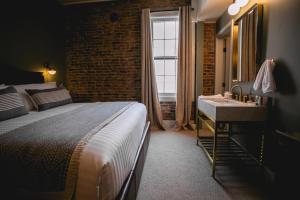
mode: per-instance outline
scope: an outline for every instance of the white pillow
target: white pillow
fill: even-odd
[[[46,83],[30,84],[18,85],[14,85],[14,86],[19,94],[20,93],[21,96],[25,106],[29,112],[30,111],[35,110],[37,107],[34,102],[25,90],[28,89],[50,89],[55,88],[57,87],[56,82],[48,82]]]

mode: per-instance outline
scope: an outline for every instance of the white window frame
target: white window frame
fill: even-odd
[[[179,12],[177,11],[165,11],[161,12],[152,12],[151,15],[151,21],[152,31],[153,29],[153,22],[162,21],[178,21],[179,19]],[[172,102],[176,101],[176,98],[177,92],[173,93],[167,93],[163,92],[165,93],[159,93],[159,101],[163,102],[166,101],[172,101]],[[175,60],[177,67],[178,65],[178,55],[176,56],[156,56],[155,55],[154,60]],[[177,70],[176,70],[174,75],[176,80],[175,84],[175,90],[177,90]],[[177,48],[178,46],[178,38],[174,37],[177,41]],[[153,39],[153,30],[152,32],[152,37]],[[169,40],[167,39],[162,39],[165,40]],[[165,75],[160,75],[163,76],[167,76]],[[179,28],[178,26],[178,30],[179,32]],[[155,41],[154,40],[154,39],[151,40]]]

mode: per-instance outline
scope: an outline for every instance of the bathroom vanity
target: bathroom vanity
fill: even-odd
[[[254,103],[246,103],[230,99],[226,99],[223,97],[209,97],[201,96],[198,98],[197,121],[197,145],[201,146],[212,164],[212,175],[215,179],[216,167],[218,165],[226,165],[230,161],[235,161],[238,159],[246,161],[255,160],[261,167],[263,164],[265,123],[267,117],[266,108],[265,106],[258,106]],[[258,159],[252,155],[235,140],[232,136],[232,126],[242,124],[259,124],[262,128],[260,132],[261,138],[261,142],[259,150],[260,154]],[[205,125],[212,133],[212,136],[199,136],[201,125]]]

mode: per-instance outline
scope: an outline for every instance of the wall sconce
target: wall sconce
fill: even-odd
[[[56,73],[56,70],[52,67],[48,64],[50,63],[45,63],[44,66],[46,70],[48,73],[48,74],[53,75],[57,74]]]
[[[235,2],[231,4],[228,8],[228,12],[230,16],[231,15],[233,16],[239,13],[241,7],[242,7],[246,6],[249,2],[249,0],[235,0]]]

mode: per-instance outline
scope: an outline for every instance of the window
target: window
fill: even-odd
[[[179,28],[178,19],[178,12],[156,12],[151,15],[152,25],[153,52],[154,58],[155,73],[156,77],[158,91],[160,100],[162,101],[166,100],[170,101],[170,100],[174,101],[176,99],[177,79],[177,71],[178,49],[178,26]]]

